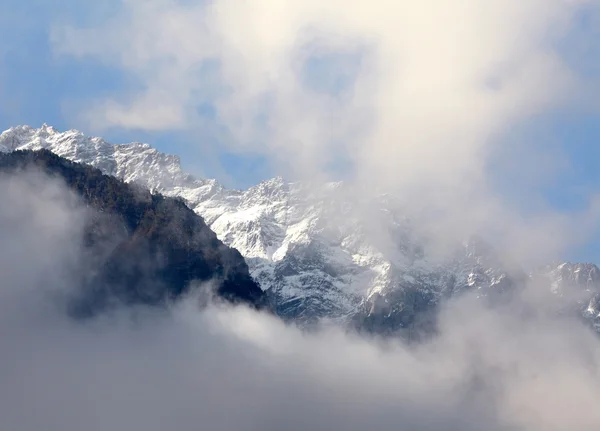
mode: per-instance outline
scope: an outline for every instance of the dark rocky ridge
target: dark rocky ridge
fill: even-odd
[[[266,304],[283,319],[308,326],[329,318],[339,318],[338,311],[346,298],[339,282],[360,274],[351,264],[334,253],[338,243],[327,241],[327,235],[315,234],[307,245],[290,242],[285,258],[268,265],[267,259],[248,257],[250,267],[256,261],[254,274],[266,290],[265,295],[252,280],[240,254],[222,244],[199,216],[188,208],[180,198],[168,198],[148,192],[134,181],[125,183],[85,165],[73,163],[47,152],[17,153],[0,156],[0,171],[20,169],[32,165],[63,179],[94,211],[86,230],[86,248],[93,256],[85,291],[85,300],[78,303],[80,311],[91,310],[114,299],[127,303],[161,304],[190,290],[197,291],[190,284],[215,279],[218,296],[259,306]],[[550,303],[560,314],[579,315],[600,332],[600,270],[593,264],[555,263],[527,274],[517,263],[505,262],[490,246],[475,238],[460,246],[445,260],[424,265],[420,260],[427,251],[426,245],[403,234],[406,230],[401,223],[390,223],[390,234],[399,238],[392,242],[399,247],[401,256],[414,259],[402,265],[391,263],[387,285],[352,306],[352,311],[338,321],[360,331],[418,339],[435,331],[438,310],[447,302],[466,294],[474,295],[487,305],[500,306],[528,283],[538,284],[540,292],[547,292],[543,303]],[[229,194],[207,201],[212,205],[230,205],[232,213],[264,205],[267,209],[258,221],[235,223],[220,226],[222,240],[232,242],[229,237],[237,235],[251,239],[263,234],[269,241],[280,235],[279,226],[266,221],[273,213],[290,215],[289,196],[273,200],[272,187],[288,187],[280,181],[272,181],[249,194],[246,201],[233,199]],[[328,212],[298,211],[294,220],[318,221],[320,217],[327,221]],[[359,228],[350,239],[361,240]],[[298,285],[286,285],[286,277],[294,280]],[[292,297],[286,290],[291,286],[297,289]],[[167,175],[170,171],[160,165],[157,169]],[[210,220],[214,213],[200,212]],[[80,147],[69,146],[74,152],[76,157]],[[140,177],[146,171],[139,167]],[[300,202],[302,195],[293,198]]]
[[[195,286],[210,282],[217,296],[231,302],[242,302],[258,308],[265,307],[266,301],[264,293],[250,275],[245,261],[238,251],[223,244],[198,215],[188,208],[182,200],[151,193],[140,187],[103,174],[98,169],[69,161],[46,150],[34,151],[17,151],[0,155],[0,173],[10,174],[35,169],[62,180],[91,211],[83,231],[84,268],[80,268],[82,286],[70,308],[78,315],[89,315],[114,303],[160,305],[180,297]]]

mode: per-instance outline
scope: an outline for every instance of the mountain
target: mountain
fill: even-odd
[[[217,295],[231,302],[242,302],[261,308],[265,303],[264,293],[251,277],[246,264],[239,252],[223,244],[198,215],[188,208],[182,200],[151,193],[135,184],[128,184],[114,177],[102,174],[98,169],[70,161],[46,150],[34,151],[17,151],[0,154],[0,173],[13,174],[34,169],[61,180],[79,197],[90,213],[86,218],[82,234],[83,239],[81,268],[76,273],[80,287],[71,303],[71,311],[81,316],[90,315],[115,303],[159,305],[176,298],[206,282],[213,286]]]
[[[538,269],[531,274],[532,280],[550,288],[560,307],[565,308],[567,312],[578,311],[584,319],[600,332],[600,268],[590,263],[559,262]]]
[[[73,130],[62,133],[44,124],[40,129],[23,126],[10,129],[0,135],[0,147],[7,151],[44,148],[73,161],[88,164],[129,183],[135,182],[167,196],[182,198],[206,223],[224,243],[239,250],[246,260],[252,276],[265,291],[278,314],[287,319],[304,322],[339,320],[375,331],[409,329],[422,324],[421,318],[445,299],[467,291],[474,291],[482,298],[495,301],[507,295],[525,280],[545,276],[562,286],[564,278],[558,264],[530,275],[516,265],[507,263],[480,239],[472,238],[461,244],[451,245],[441,257],[432,252],[438,248],[413,227],[400,202],[391,195],[370,190],[354,190],[342,182],[319,184],[287,182],[280,178],[270,179],[246,190],[229,190],[214,180],[197,179],[182,171],[178,157],[164,154],[146,144],[137,143],[114,145]],[[593,282],[589,294],[600,290]]]

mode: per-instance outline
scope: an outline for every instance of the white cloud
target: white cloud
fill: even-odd
[[[144,89],[123,100],[119,98],[98,104],[91,110],[96,125],[130,127],[150,130],[194,127],[196,106],[204,100],[216,104],[219,120],[230,127],[235,146],[254,145],[286,161],[293,157],[295,168],[321,170],[332,155],[333,141],[344,141],[340,150],[358,160],[366,177],[376,176],[391,184],[421,182],[428,176],[448,182],[463,181],[466,173],[477,173],[486,151],[486,143],[514,121],[544,110],[568,97],[576,84],[552,45],[567,32],[571,16],[585,3],[560,0],[494,1],[482,2],[478,0],[409,2],[365,1],[247,1],[180,2],[173,0],[123,1],[121,14],[105,26],[90,29],[58,28],[53,39],[58,52],[76,55],[89,55],[122,66],[140,80]],[[298,65],[315,54],[352,50],[362,46],[364,54],[354,85],[342,101],[306,87]],[[219,63],[219,73],[204,81],[200,71],[207,60]],[[329,74],[343,73],[344,64]],[[256,117],[265,114],[267,125]]]
[[[213,306],[200,313],[193,297],[166,311],[127,308],[83,322],[66,318],[61,294],[77,289],[82,263],[81,241],[86,212],[59,183],[37,174],[0,177],[0,273],[0,341],[3,353],[0,357],[0,415],[4,428],[26,431],[42,429],[59,431],[122,429],[136,431],[208,429],[218,431],[272,430],[363,430],[371,428],[427,431],[446,430],[532,431],[595,430],[600,419],[597,405],[600,358],[597,335],[569,317],[557,317],[548,291],[532,285],[507,308],[487,309],[468,296],[447,305],[440,317],[438,335],[419,345],[365,338],[334,328],[306,333],[269,316],[246,309]]]
[[[526,245],[548,243],[549,255],[583,235],[577,232],[584,229],[552,211],[523,219],[490,184],[489,161],[505,143],[502,133],[528,119],[567,103],[579,103],[584,84],[555,47],[569,32],[576,16],[584,8],[597,8],[597,0],[497,0],[421,1],[351,0],[233,1],[123,0],[117,17],[91,28],[56,27],[52,38],[57,53],[93,59],[121,67],[137,81],[132,92],[97,101],[82,113],[94,128],[119,127],[150,130],[193,129],[206,127],[206,120],[199,117],[198,105],[209,103],[216,111],[215,121],[228,129],[228,136],[221,134],[219,144],[232,150],[266,155],[271,163],[290,176],[310,179],[327,177],[331,163],[342,159],[354,165],[354,180],[364,185],[394,190],[407,199],[423,223],[432,218],[426,227],[459,237],[471,232],[497,230],[505,238],[518,239]],[[552,177],[553,164],[538,163],[536,180]],[[545,156],[545,147],[525,141],[522,146]],[[581,218],[594,219],[593,204]],[[353,60],[351,65],[339,59],[342,54]],[[573,50],[582,41],[571,40]],[[318,79],[335,88],[324,88]],[[315,58],[324,60],[315,67]]]
[[[408,346],[396,341],[382,342],[345,333],[337,329],[306,334],[275,319],[243,308],[211,308],[201,313],[192,299],[167,313],[138,310],[103,317],[88,323],[68,321],[60,314],[40,313],[40,303],[23,297],[15,287],[4,283],[0,337],[7,353],[0,358],[1,398],[0,412],[6,427],[27,431],[41,428],[67,431],[80,429],[177,430],[207,429],[224,431],[329,429],[364,430],[370,427],[415,430],[476,430],[561,431],[572,426],[581,431],[595,430],[600,416],[595,404],[600,393],[596,384],[600,367],[596,338],[578,323],[553,319],[540,313],[535,317],[524,318],[517,312],[492,312],[466,300],[449,308],[441,319],[441,335],[422,345]],[[533,304],[539,312],[544,306],[544,302]]]

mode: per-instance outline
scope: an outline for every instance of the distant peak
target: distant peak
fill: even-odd
[[[42,135],[59,135],[62,133],[52,126],[47,124],[48,123],[43,123],[40,128],[36,128],[29,125],[18,125],[10,128],[2,132],[1,134],[4,135],[8,134],[13,135],[37,136]],[[81,134],[81,132],[74,130],[70,130],[64,133],[75,134]]]
[[[22,125],[11,128],[0,134],[0,152],[7,152],[26,149],[33,150],[46,149],[71,160],[80,163],[88,164],[98,168],[105,174],[117,176],[127,182],[137,182],[145,185],[151,189],[156,189],[162,193],[167,193],[175,187],[186,187],[191,189],[200,187],[204,184],[204,180],[198,181],[192,176],[181,169],[181,160],[179,156],[161,152],[148,143],[138,142],[119,144],[112,144],[99,137],[88,136],[76,129],[72,129],[62,132],[44,122],[39,129],[26,125]]]
[[[281,176],[276,176],[271,179],[266,181],[267,184],[279,185],[283,185],[285,182],[284,178]]]
[[[39,130],[40,133],[42,133],[50,135],[58,134],[59,133],[54,127],[47,124],[48,123],[43,123]]]

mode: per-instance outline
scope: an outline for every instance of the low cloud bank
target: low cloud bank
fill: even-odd
[[[211,306],[201,311],[194,296],[164,311],[141,308],[122,309],[84,322],[72,320],[64,313],[64,296],[77,287],[77,268],[81,268],[80,238],[86,213],[58,183],[35,175],[0,179],[0,227],[2,280],[0,284],[0,382],[0,422],[5,429],[34,430],[214,430],[359,430],[372,429],[429,430],[517,430],[534,431],[595,430],[600,420],[598,379],[600,367],[600,345],[595,335],[577,320],[556,316],[542,286],[531,286],[510,306],[490,310],[469,295],[445,306],[440,315],[438,336],[422,344],[408,346],[399,341],[370,339],[332,327],[308,334],[275,318],[241,307]]]

